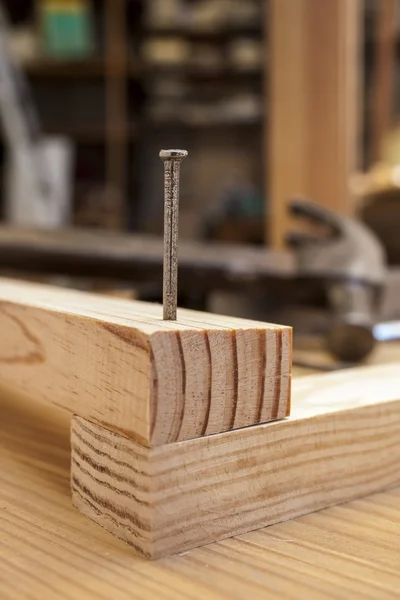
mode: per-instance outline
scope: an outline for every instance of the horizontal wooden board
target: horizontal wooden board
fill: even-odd
[[[0,394],[0,595],[2,600],[200,600],[382,600],[397,600],[400,587],[400,488],[389,491],[216,543],[158,561],[145,561],[131,548],[73,509],[69,495],[70,463],[69,415],[48,404],[30,401],[19,394]]]
[[[0,279],[0,383],[53,403],[108,428],[118,430],[148,447],[206,435],[285,417],[289,411],[291,364],[291,329],[287,327],[180,309],[177,322],[163,321],[161,305],[107,297],[43,285]]]
[[[74,504],[86,515],[152,558],[185,550],[344,502],[400,483],[400,364],[354,369],[327,375],[304,377],[294,382],[292,417],[285,420],[145,450],[133,441],[79,418],[74,418],[72,426],[72,483]]]

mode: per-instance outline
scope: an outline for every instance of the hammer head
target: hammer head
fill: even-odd
[[[328,230],[328,236],[311,237],[300,235],[290,235],[288,242],[293,246],[297,257],[299,272],[304,275],[315,275],[332,279],[354,280],[380,286],[384,284],[386,273],[386,256],[382,245],[373,232],[362,223],[354,219],[340,215],[307,200],[296,198],[291,201],[289,205],[290,211],[293,216]]]
[[[306,220],[329,231],[326,236],[313,237],[296,234],[289,237],[289,243],[294,249],[297,259],[299,275],[303,277],[318,277],[325,281],[328,301],[332,314],[332,324],[327,336],[328,349],[340,360],[353,362],[361,360],[369,354],[374,346],[373,326],[378,315],[381,296],[386,277],[386,258],[382,245],[372,232],[362,223],[350,218],[342,216],[309,201],[294,198],[289,205],[292,215]]]

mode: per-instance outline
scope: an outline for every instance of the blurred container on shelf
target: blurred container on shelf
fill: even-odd
[[[221,30],[225,25],[228,15],[227,10],[229,2],[226,0],[201,0],[201,1],[193,3],[191,11],[189,15],[187,26],[199,32],[209,32]]]
[[[263,55],[264,47],[261,41],[250,38],[239,38],[230,42],[228,49],[228,54],[231,65],[238,70],[253,70],[260,69],[264,63],[264,59]]]
[[[201,33],[216,33],[232,28],[256,28],[260,26],[263,0],[197,0],[193,1],[183,0],[146,0],[145,7],[145,22],[148,29],[153,30],[175,30],[179,29]]]
[[[213,100],[190,100],[158,98],[149,102],[147,109],[148,120],[158,123],[179,123],[191,126],[203,126],[233,124],[249,124],[258,122],[262,116],[262,99],[257,93],[244,93]]]
[[[59,59],[79,59],[86,58],[92,54],[95,45],[94,40],[91,7],[89,0],[39,0],[38,11],[43,52],[51,57]]]
[[[16,60],[24,64],[31,62],[37,59],[40,54],[40,49],[37,34],[33,26],[27,25],[13,26],[9,38],[9,48]]]
[[[158,38],[154,37],[147,40],[142,44],[141,51],[142,57],[147,64],[152,66],[169,67],[187,65],[190,59],[191,49],[190,43],[179,37],[169,38]]]
[[[18,226],[47,227],[51,228],[66,226],[70,223],[72,211],[74,150],[72,143],[68,138],[57,136],[44,137],[35,149],[41,164],[46,165],[46,175],[49,191],[45,198],[37,197],[31,187],[32,180],[29,176],[29,170],[32,165],[26,163],[33,159],[21,150],[14,150],[10,155],[10,159],[5,172],[5,188],[6,198],[5,205],[6,218],[8,222]]]
[[[239,181],[223,185],[220,199],[212,208],[205,213],[200,228],[200,237],[222,241],[244,243],[261,244],[263,240],[264,199],[262,193],[254,184],[244,181]]]
[[[261,118],[263,110],[263,105],[261,96],[258,94],[249,92],[247,93],[240,93],[231,96],[224,101],[221,107],[221,119],[222,119],[228,122],[252,122]]]
[[[151,30],[158,29],[173,29],[181,26],[185,23],[184,14],[184,7],[181,0],[147,0],[144,4],[145,11],[144,20],[146,27]]]

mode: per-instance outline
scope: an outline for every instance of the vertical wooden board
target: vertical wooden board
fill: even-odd
[[[392,124],[393,114],[393,94],[396,78],[396,58],[397,26],[399,3],[395,0],[378,0],[376,32],[373,40],[374,50],[374,57],[371,87],[371,103],[370,120],[371,140],[369,152],[369,163],[374,164],[382,159],[382,143]]]
[[[306,172],[307,156],[306,149],[307,121],[306,117],[307,103],[307,95],[305,49],[305,21],[306,17],[302,0],[287,2],[279,0],[269,0],[266,15],[266,27],[268,39],[268,56],[265,61],[266,90],[268,88],[268,101],[266,101],[265,138],[265,188],[267,192],[268,204],[266,208],[267,220],[267,234],[270,246],[281,249],[284,245],[284,236],[288,228],[288,218],[286,212],[287,199],[306,188]]]
[[[308,127],[307,194],[318,203],[341,214],[347,215],[354,213],[349,183],[351,177],[360,166],[361,94],[362,67],[360,40],[361,22],[361,2],[357,0],[335,0],[334,2],[322,3],[317,0],[306,0],[307,27],[306,44],[306,55],[307,67],[306,84],[309,90],[307,119]]]
[[[270,57],[266,73],[270,91],[268,109],[270,127],[267,132],[268,164],[266,171],[268,195],[268,229],[270,244],[275,247],[283,247],[290,223],[287,213],[287,202],[296,195],[306,197],[341,214],[351,214],[353,210],[349,179],[359,166],[360,148],[360,82],[362,78],[362,62],[360,58],[361,0],[334,0],[327,2],[316,0],[298,0],[291,2],[271,0],[267,24],[270,41]]]

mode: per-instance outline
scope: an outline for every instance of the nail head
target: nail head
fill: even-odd
[[[187,157],[188,153],[186,150],[176,149],[164,149],[160,151],[159,155],[161,159],[181,158],[182,159],[186,157]]]

